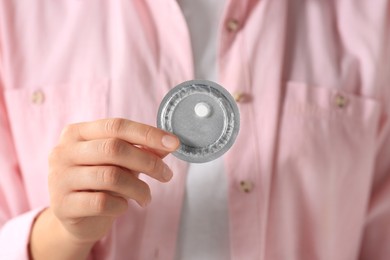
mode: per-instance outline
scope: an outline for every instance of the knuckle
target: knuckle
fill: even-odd
[[[56,163],[60,160],[62,156],[61,155],[63,152],[63,150],[61,146],[55,146],[51,151],[48,157],[49,163],[49,165],[52,165]]]
[[[74,124],[70,124],[70,125],[65,126],[62,131],[60,137],[61,141],[63,139],[67,139],[73,136],[74,136],[75,131],[76,127]]]
[[[145,132],[145,134],[144,132],[145,143],[150,143],[153,139],[153,129],[152,127],[148,127]]]
[[[116,138],[112,138],[103,141],[101,147],[102,152],[107,156],[112,157],[114,157],[120,154],[122,150],[123,146],[123,144],[121,140]]]
[[[105,212],[108,204],[108,198],[106,194],[102,193],[95,193],[92,197],[90,201],[90,206],[95,213],[97,214],[101,214]]]
[[[48,176],[47,178],[49,191],[54,191],[57,189],[52,189],[53,186],[57,186],[57,184],[59,177],[58,170],[53,167],[49,167]]]
[[[113,167],[108,166],[106,167],[102,167],[100,171],[98,171],[98,175],[97,177],[99,182],[103,184],[104,185],[112,186],[113,185],[118,185],[121,181],[122,177],[122,173],[116,167],[112,166]]]
[[[107,120],[105,125],[105,129],[108,134],[115,135],[122,131],[123,128],[125,124],[125,120],[120,118],[115,118]]]
[[[66,208],[67,202],[68,204],[67,197],[63,195],[65,194],[52,194],[51,192],[50,197],[50,208],[57,217],[64,217],[66,214],[66,210],[64,213],[64,208]]]

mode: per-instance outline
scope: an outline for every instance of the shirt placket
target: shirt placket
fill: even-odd
[[[226,156],[226,170],[228,175],[229,191],[229,212],[231,248],[231,259],[260,259],[264,254],[263,249],[265,233],[264,224],[267,213],[267,195],[265,187],[267,184],[261,178],[261,166],[258,161],[259,155],[258,143],[256,139],[258,132],[254,123],[255,113],[253,103],[254,102],[250,77],[248,71],[248,65],[243,54],[245,50],[245,26],[249,15],[259,0],[235,1],[231,0],[225,10],[220,28],[218,63],[219,67],[219,81],[233,96],[238,104],[241,116],[241,128],[240,133],[235,144]]]
[[[159,85],[160,101],[170,89],[182,82],[194,78],[194,72],[190,38],[185,19],[176,0],[166,0],[162,1],[146,0],[151,11],[155,26],[155,32],[158,36],[159,73],[157,81]],[[152,187],[155,193],[160,195],[152,200],[152,204],[148,206],[143,237],[144,241],[139,259],[173,259],[176,251],[176,243],[180,219],[181,206],[184,195],[185,179],[183,174],[186,170],[187,164],[170,156],[166,160],[176,174],[174,178],[170,182],[171,187],[163,188],[162,185],[156,185]]]

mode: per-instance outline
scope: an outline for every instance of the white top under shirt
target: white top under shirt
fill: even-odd
[[[224,170],[223,159],[220,158],[211,162],[202,164],[190,164],[187,179],[186,192],[182,212],[182,216],[178,240],[176,258],[178,260],[226,260],[230,258],[229,235],[228,207],[227,196],[227,183]],[[195,78],[217,81],[217,65],[216,61],[218,28],[225,1],[223,0],[177,0],[180,6],[186,19],[191,38],[194,61],[195,74]]]

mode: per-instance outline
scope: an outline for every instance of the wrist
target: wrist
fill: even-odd
[[[87,241],[81,241],[77,239],[65,229],[63,225],[53,213],[50,208],[47,208],[37,217],[33,226],[30,239],[30,255],[35,259],[76,259],[85,259],[88,257],[89,253],[95,242]]]

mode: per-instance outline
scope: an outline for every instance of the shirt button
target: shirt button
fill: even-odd
[[[244,181],[240,181],[240,189],[242,192],[249,193],[253,190],[253,183],[251,181],[247,181],[243,180]]]
[[[234,32],[238,30],[239,28],[239,21],[235,19],[229,19],[227,22],[226,27],[229,32]]]
[[[348,104],[348,99],[342,95],[341,96],[340,94],[335,96],[334,103],[337,107],[341,108],[345,108]]]
[[[40,105],[38,104],[43,104],[45,100],[45,97],[43,91],[39,90],[37,90],[33,92],[31,98],[32,103],[35,104]]]
[[[238,103],[244,103],[249,102],[251,98],[250,99],[250,95],[247,94],[242,92],[237,92],[233,94],[233,96],[234,100]]]

